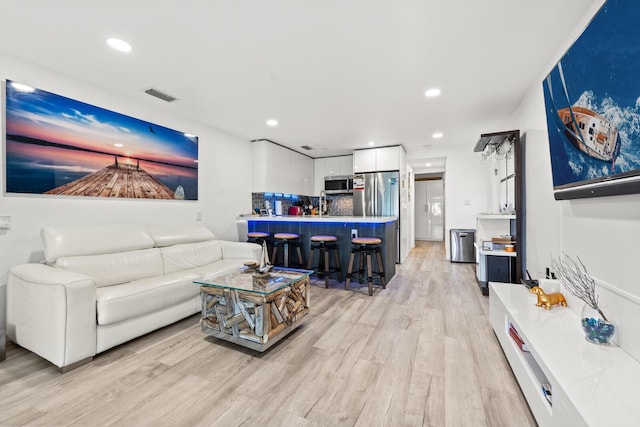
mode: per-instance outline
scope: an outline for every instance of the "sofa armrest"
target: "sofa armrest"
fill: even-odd
[[[262,254],[262,248],[259,244],[244,242],[220,241],[222,247],[223,259],[242,259],[260,261]]]
[[[90,277],[83,274],[67,271],[41,264],[24,264],[10,268],[7,289],[7,334],[12,341],[46,359],[61,368],[96,355],[96,300],[95,283]]]

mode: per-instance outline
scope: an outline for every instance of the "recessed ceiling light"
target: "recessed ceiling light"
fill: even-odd
[[[125,145],[121,143],[115,143],[114,146],[117,147],[122,147]]]
[[[441,94],[441,90],[438,88],[430,88],[425,92],[425,96],[430,98],[439,96]]]
[[[21,83],[14,82],[11,82],[11,86],[15,89],[21,92],[33,92],[36,90],[32,87]]]
[[[271,127],[274,127],[278,125],[278,120],[274,119],[268,119],[266,122],[267,125]]]
[[[373,141],[369,141],[368,144],[369,146],[373,146],[375,145],[375,141],[371,140]]]
[[[432,134],[432,137],[435,139],[439,139],[443,137],[443,133],[441,132],[436,132]]]
[[[426,163],[425,165],[426,167],[430,167],[431,165],[431,163]]]
[[[127,42],[123,40],[115,38],[107,38],[106,41],[107,44],[114,49],[123,52],[129,52],[132,50],[132,46]]]

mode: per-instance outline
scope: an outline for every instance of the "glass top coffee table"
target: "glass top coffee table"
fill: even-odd
[[[201,330],[209,335],[259,351],[264,351],[284,337],[298,326],[300,321],[309,311],[309,276],[313,271],[274,267],[269,273],[261,274],[250,268],[245,267],[215,276],[195,280],[194,283],[199,285],[202,298]]]

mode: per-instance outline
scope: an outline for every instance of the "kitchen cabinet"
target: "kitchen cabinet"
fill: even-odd
[[[345,156],[339,156],[320,158],[314,159],[314,195],[318,195],[324,188],[324,178],[327,176],[349,176],[353,175],[353,155],[347,155]]]
[[[314,165],[312,158],[297,152],[267,141],[254,141],[252,145],[253,169],[252,192],[268,192],[309,195],[312,190]]]
[[[317,158],[313,160],[314,164],[314,176],[313,195],[319,195],[324,188],[325,164],[326,161],[325,158]]]
[[[359,173],[379,171],[387,171],[400,170],[402,162],[404,150],[401,146],[392,146],[390,147],[384,147],[369,149],[355,150],[353,161],[354,173]]]
[[[376,149],[376,171],[400,170],[401,154],[402,148],[399,146],[392,147],[384,147]]]
[[[354,173],[365,172],[371,172],[376,171],[376,149],[366,149],[364,150],[354,150]]]
[[[486,255],[486,262],[487,282],[491,282],[514,283],[515,281],[516,258],[513,256]]]
[[[330,157],[324,158],[325,162],[324,167],[325,176],[348,176],[353,174],[353,158],[352,154],[347,156],[340,156]]]

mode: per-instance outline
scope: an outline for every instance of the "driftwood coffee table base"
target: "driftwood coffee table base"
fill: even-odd
[[[300,325],[300,320],[309,312],[309,279],[307,275],[295,283],[269,294],[263,295],[245,291],[232,289],[224,289],[205,286],[200,287],[202,299],[202,312],[201,327],[202,331],[211,336],[228,341],[262,352],[266,350]]]

